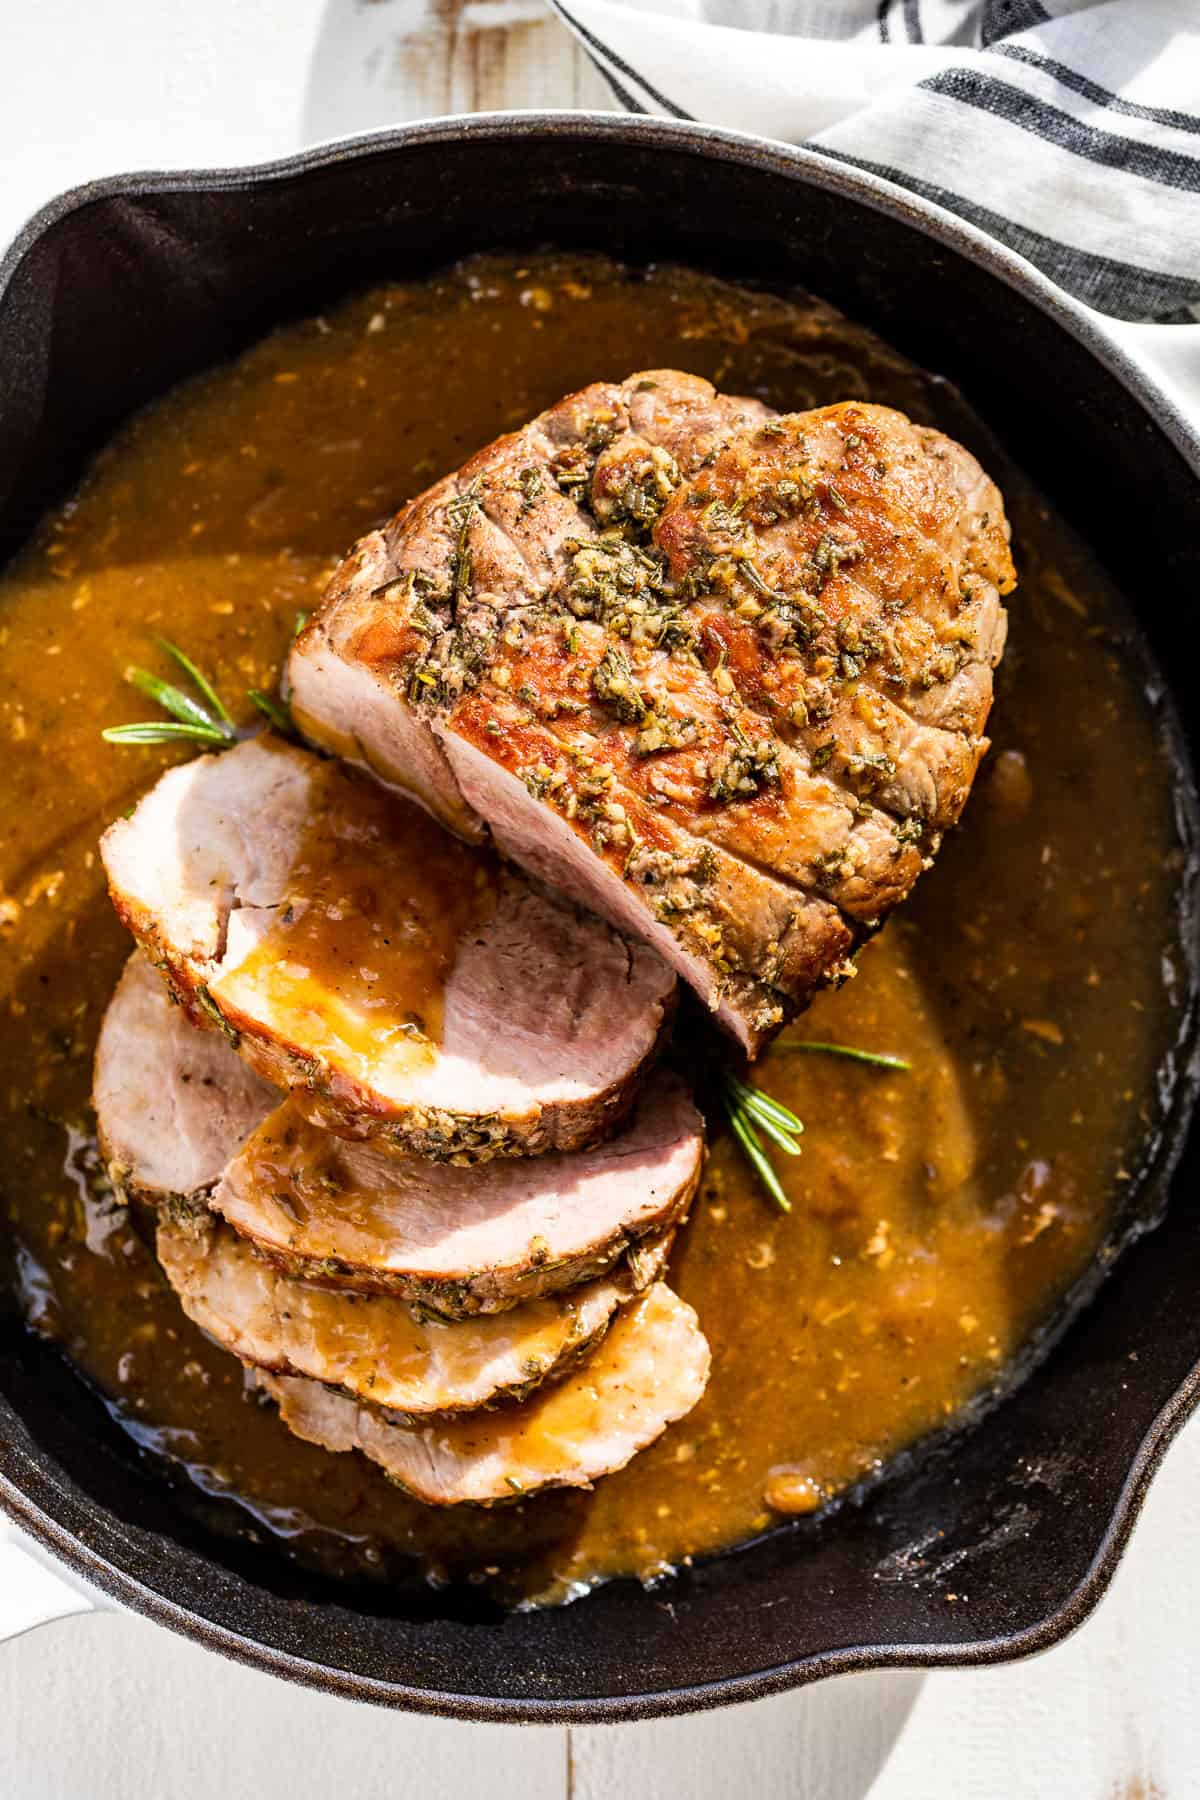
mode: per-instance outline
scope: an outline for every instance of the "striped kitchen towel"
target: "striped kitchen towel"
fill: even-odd
[[[1083,302],[1124,320],[1170,320],[1200,316],[1200,0],[550,0],[627,109],[745,130],[795,143],[898,182],[997,236]]]

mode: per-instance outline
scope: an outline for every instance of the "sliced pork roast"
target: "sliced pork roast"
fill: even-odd
[[[534,1301],[502,1314],[449,1323],[432,1318],[396,1299],[332,1291],[283,1274],[228,1227],[200,1211],[187,1218],[178,1211],[164,1215],[157,1229],[157,1256],[188,1317],[245,1364],[283,1374],[309,1377],[404,1417],[469,1410],[530,1393],[544,1381],[575,1366],[594,1349],[620,1308],[663,1271],[670,1235],[649,1242],[608,1274],[559,1297]]]
[[[127,963],[102,1022],[95,1059],[93,1095],[101,1154],[116,1188],[129,1199],[152,1205],[208,1191],[254,1130],[279,1104],[281,1096],[239,1059],[221,1037],[195,1030],[144,956],[136,951]]]
[[[396,1295],[449,1318],[494,1312],[570,1287],[608,1271],[623,1255],[681,1222],[699,1180],[704,1152],[703,1122],[677,1076],[661,1069],[649,1081],[625,1130],[598,1147],[572,1154],[491,1162],[482,1168],[433,1164],[334,1136],[310,1124],[291,1100],[270,1116],[229,1165],[211,1204],[240,1234],[290,1273],[329,1285]]]
[[[289,658],[295,714],[311,738],[361,762],[468,836],[487,824],[498,846],[529,870],[650,943],[692,983],[750,1054],[823,983],[843,975],[857,943],[909,890],[960,813],[987,740],[982,736],[1006,625],[999,597],[1014,585],[1002,498],[971,456],[951,440],[888,409],[856,402],[779,418],[678,372],[658,371],[584,389],[478,455],[355,547]]]
[[[310,1115],[345,1135],[380,1136],[407,1153],[462,1162],[577,1148],[607,1136],[625,1114],[666,1029],[674,999],[674,977],[658,956],[572,906],[542,896],[488,852],[454,840],[419,810],[337,766],[269,735],[169,770],[132,813],[107,831],[101,848],[116,909],[195,1023],[221,1029],[259,1076],[294,1092]]]
[[[500,1315],[447,1324],[394,1299],[337,1292],[286,1276],[207,1209],[212,1185],[254,1126],[281,1097],[254,1077],[226,1041],[191,1026],[139,952],[123,973],[102,1027],[94,1093],[102,1147],[126,1195],[158,1206],[156,1253],[189,1318],[246,1364],[316,1379],[406,1416],[467,1410],[531,1392],[544,1380],[579,1364],[596,1345],[619,1308],[662,1274],[670,1244],[670,1233],[640,1243],[606,1275],[555,1298],[536,1300]],[[426,1176],[440,1171],[421,1163]]]
[[[707,1382],[711,1354],[693,1311],[660,1281],[622,1311],[585,1369],[543,1389],[522,1404],[411,1426],[394,1424],[377,1411],[308,1380],[260,1376],[261,1388],[278,1402],[283,1420],[296,1435],[335,1451],[361,1450],[418,1500],[434,1505],[507,1501],[550,1487],[583,1487],[620,1468],[698,1403]]]

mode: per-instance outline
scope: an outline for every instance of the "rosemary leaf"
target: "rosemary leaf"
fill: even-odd
[[[296,736],[296,729],[289,709],[285,702],[276,700],[256,689],[248,689],[247,696],[274,728],[283,735],[291,737]]]
[[[202,696],[212,708],[218,719],[227,729],[227,735],[232,738],[234,729],[233,720],[210,682],[183,651],[168,640],[159,637],[156,642],[186,673]]]
[[[792,1209],[768,1154],[768,1146],[793,1157],[802,1154],[797,1138],[804,1132],[803,1122],[786,1106],[725,1066],[716,1068],[723,1104],[733,1133],[752,1170],[777,1206],[787,1213]],[[778,1046],[779,1050],[819,1052],[840,1055],[886,1069],[908,1070],[912,1065],[900,1057],[822,1041],[804,1040]]]
[[[222,736],[226,735],[218,722],[198,703],[180,689],[143,669],[135,667],[128,671],[127,679],[140,693],[160,706],[176,721]]]
[[[195,998],[201,1009],[209,1018],[213,1024],[229,1041],[235,1049],[240,1042],[240,1034],[225,1016],[211,995],[206,985],[201,984],[195,991]]]
[[[747,1122],[742,1112],[734,1102],[727,1100],[727,1109],[731,1127],[752,1167],[768,1193],[780,1210],[786,1213],[791,1211],[791,1205],[753,1129]]]
[[[791,1110],[756,1087],[729,1071],[726,1075],[727,1084],[741,1104],[760,1118],[768,1118],[788,1133],[798,1134],[803,1132],[803,1123]]]
[[[788,1108],[745,1080],[728,1067],[720,1066],[715,1070],[721,1086],[722,1102],[733,1133],[757,1178],[780,1210],[790,1213],[791,1207],[759,1132],[768,1140],[768,1144],[790,1156],[802,1153],[797,1138],[803,1130],[802,1122]]]
[[[225,746],[229,741],[225,734],[215,728],[165,720],[140,722],[106,728],[101,731],[102,738],[109,743],[140,745],[187,741],[208,745]]]
[[[789,1156],[800,1156],[801,1148],[793,1133],[787,1131],[769,1116],[756,1112],[747,1104],[740,1107],[739,1111],[752,1130],[763,1133],[779,1149]]]
[[[292,635],[293,642],[307,626],[310,616],[310,612],[306,610],[301,610],[296,613]]]
[[[805,1040],[784,1043],[776,1046],[776,1053],[808,1052],[831,1054],[890,1070],[911,1071],[912,1063],[905,1059],[889,1053],[873,1052],[847,1045],[830,1042]]]

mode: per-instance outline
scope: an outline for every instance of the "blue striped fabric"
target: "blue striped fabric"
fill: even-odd
[[[1200,0],[548,0],[576,35],[623,105],[633,111],[699,120],[774,136],[882,175],[959,214],[1004,241],[1084,302],[1122,319],[1167,320],[1200,317]]]

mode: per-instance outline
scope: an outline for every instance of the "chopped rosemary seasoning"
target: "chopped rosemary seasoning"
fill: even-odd
[[[767,736],[753,743],[739,725],[735,724],[731,729],[732,744],[726,755],[710,771],[709,796],[721,803],[754,795],[765,786],[779,783],[778,746]]]
[[[764,579],[753,561],[747,557],[738,564],[739,572],[742,576],[756,592],[770,599],[776,598],[775,590],[771,588]]]
[[[200,1008],[209,1018],[216,1028],[222,1032],[234,1048],[240,1043],[240,1033],[232,1026],[211,996],[206,986],[200,984],[195,991],[195,999]]]
[[[698,734],[698,723],[692,716],[678,718],[650,711],[633,744],[636,754],[643,757],[662,751],[688,747],[696,741]]]
[[[545,481],[541,470],[535,466],[528,466],[520,471],[518,483],[524,502],[522,512],[528,512],[545,491]]]
[[[101,737],[107,742],[126,745],[145,745],[187,742],[209,749],[224,749],[239,741],[240,733],[214,686],[182,649],[161,637],[155,641],[186,675],[201,697],[199,701],[179,687],[139,667],[128,670],[126,678],[142,695],[154,701],[169,715],[166,719],[143,721],[101,729]],[[257,689],[249,689],[246,696],[279,732],[292,737],[296,734],[287,700],[271,698]],[[308,615],[300,614],[297,623],[297,631],[303,627]]]
[[[836,573],[843,563],[854,561],[865,553],[865,545],[858,539],[847,541],[835,538],[826,533],[821,536],[810,562],[810,569],[818,584],[818,591],[830,577]]]
[[[470,592],[472,563],[468,542],[471,521],[476,511],[481,510],[480,495],[482,488],[482,476],[475,479],[468,488],[448,503],[446,509],[447,519],[458,535],[452,560],[452,592],[456,598]]]
[[[598,699],[624,724],[639,723],[646,718],[649,708],[636,683],[628,657],[617,646],[610,646],[592,672],[592,689]]]

